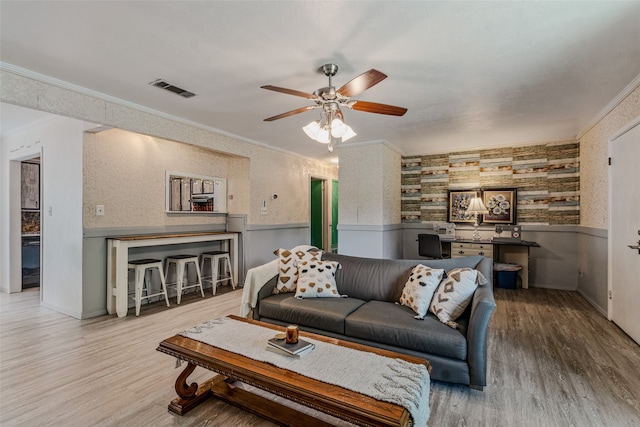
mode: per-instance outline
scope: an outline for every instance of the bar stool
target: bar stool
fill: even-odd
[[[211,281],[212,285],[213,295],[215,295],[218,282],[230,281],[233,289],[235,289],[236,285],[234,281],[233,276],[229,253],[224,251],[211,251],[202,253],[200,270],[204,275],[205,269],[205,261],[209,261],[211,276],[203,276],[203,280]],[[223,273],[221,276],[220,271],[221,266],[223,269]]]
[[[176,286],[177,296],[177,304],[180,304],[182,293],[183,290],[196,287],[199,287],[201,292],[202,297],[204,297],[204,293],[202,283],[201,272],[198,263],[198,256],[194,255],[181,254],[179,255],[174,255],[166,258],[165,277],[169,277],[169,269],[172,264],[175,266],[176,279],[175,283],[169,283],[170,286]],[[191,284],[188,283],[188,265],[193,263],[196,271],[197,281]],[[186,272],[187,277],[186,281],[184,276]]]
[[[163,273],[163,268],[162,261],[157,259],[141,259],[143,260],[128,261],[128,269],[134,271],[134,287],[133,298],[135,302],[136,316],[139,316],[142,299],[149,299],[158,296],[164,296],[167,306],[170,307],[167,291],[165,277]],[[154,294],[150,293],[152,279],[153,269],[157,269],[158,271],[161,283],[161,292]],[[147,273],[149,273],[150,278],[147,278]],[[144,291],[146,296],[141,296]]]

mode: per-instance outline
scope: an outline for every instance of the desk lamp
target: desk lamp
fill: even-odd
[[[478,229],[479,224],[478,221],[478,216],[482,214],[488,214],[489,212],[483,203],[481,198],[476,196],[471,201],[465,213],[474,216],[475,221],[474,225],[474,229],[473,240],[480,240],[481,238]]]

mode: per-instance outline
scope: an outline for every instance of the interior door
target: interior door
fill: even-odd
[[[338,248],[338,208],[338,204],[339,184],[337,180],[332,180],[332,198],[331,229],[331,252],[337,252]]]
[[[310,192],[311,196],[311,211],[310,226],[311,228],[310,245],[314,246],[321,249],[324,249],[323,240],[323,234],[324,230],[323,225],[323,215],[324,205],[323,201],[324,195],[324,180],[312,179],[311,182]]]
[[[610,172],[610,201],[609,230],[610,234],[609,245],[609,275],[610,303],[609,308],[610,318],[634,340],[640,344],[640,251],[638,247],[640,238],[640,117],[631,128],[610,142],[611,163]]]

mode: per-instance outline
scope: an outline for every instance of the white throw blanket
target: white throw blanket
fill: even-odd
[[[248,270],[243,288],[243,292],[239,316],[247,318],[252,310],[256,306],[258,294],[261,288],[271,279],[278,274],[278,268],[279,258],[276,258],[268,263]],[[312,248],[316,248],[314,246],[306,245],[299,245],[290,250],[291,252],[302,251],[307,251]]]
[[[411,415],[414,426],[426,427],[430,412],[429,403],[430,377],[426,366],[378,355],[374,353],[352,349],[308,338],[303,338],[316,346],[310,353],[299,359],[281,355],[266,350],[267,340],[273,337],[276,332],[272,329],[228,318],[222,318],[205,322],[179,334],[190,338],[235,353],[285,369],[383,401],[389,402],[406,408]]]

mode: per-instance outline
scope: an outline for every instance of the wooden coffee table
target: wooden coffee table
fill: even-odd
[[[410,421],[410,414],[405,408],[308,377],[267,363],[254,360],[180,335],[176,335],[161,342],[157,350],[189,363],[176,380],[175,387],[178,397],[169,404],[169,410],[179,415],[183,415],[208,398],[214,396],[277,423],[289,426],[326,426],[330,424],[233,384],[238,381],[352,423],[367,426],[407,426]],[[431,371],[430,363],[423,359],[301,331],[300,335],[333,344],[375,353],[385,357],[397,358],[416,364],[423,364]],[[219,374],[199,385],[195,382],[188,384],[187,379],[198,365]],[[267,323],[230,316],[234,319],[281,331],[285,328]]]

